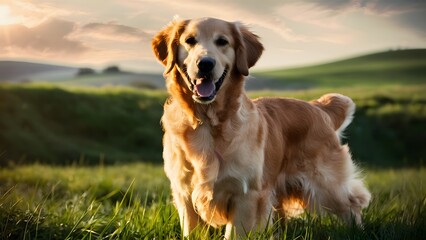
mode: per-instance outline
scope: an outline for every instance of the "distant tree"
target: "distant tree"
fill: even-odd
[[[103,72],[106,73],[117,73],[121,72],[121,71],[118,66],[112,65],[114,66],[109,66],[104,69]]]
[[[78,73],[77,71],[77,76],[91,75],[96,73],[95,70],[94,70],[90,68],[79,68]]]
[[[157,87],[155,85],[148,83],[140,81],[135,81],[131,83],[130,82],[130,86],[132,86],[138,88],[149,89],[154,90],[152,89],[157,89]]]

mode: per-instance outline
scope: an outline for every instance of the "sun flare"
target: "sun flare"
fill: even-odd
[[[0,5],[0,25],[6,25],[13,24],[18,22],[18,20],[16,17],[12,16],[10,7],[6,5]]]

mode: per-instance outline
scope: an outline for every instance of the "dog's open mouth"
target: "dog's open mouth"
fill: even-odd
[[[208,104],[214,101],[217,93],[219,90],[226,76],[228,71],[226,67],[219,79],[216,82],[212,79],[207,77],[194,80],[190,79],[187,73],[188,80],[190,81],[191,86],[191,90],[193,93],[192,97],[196,102],[204,104]]]

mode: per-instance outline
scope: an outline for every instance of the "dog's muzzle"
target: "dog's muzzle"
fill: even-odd
[[[216,95],[222,85],[225,78],[229,69],[225,68],[222,74],[217,81],[216,81],[210,77],[202,77],[200,83],[196,80],[191,79],[187,72],[185,67],[184,71],[188,80],[189,84],[189,87],[193,94],[192,96],[193,100],[199,103],[204,104],[208,104],[214,101],[216,97]]]

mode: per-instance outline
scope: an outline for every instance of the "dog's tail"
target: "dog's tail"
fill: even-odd
[[[332,94],[327,94],[322,96],[318,99],[311,102],[313,104],[317,106],[327,113],[332,121],[335,129],[339,136],[341,136],[344,130],[351,122],[353,118],[353,115],[355,111],[355,105],[351,98],[340,94],[334,93],[330,93]]]

